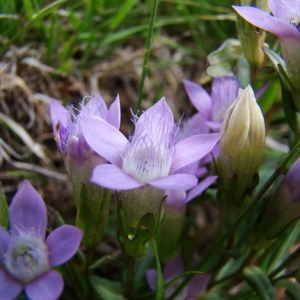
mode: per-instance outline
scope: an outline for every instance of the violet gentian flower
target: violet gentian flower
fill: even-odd
[[[175,299],[178,300],[187,300],[198,299],[196,296],[205,290],[210,279],[210,275],[204,273],[195,276],[190,282],[181,292]],[[184,267],[182,261],[179,257],[176,257],[171,260],[167,262],[163,270],[163,274],[164,282],[167,283],[184,273]],[[151,270],[146,271],[146,275],[148,284],[151,290],[155,291],[156,287],[157,271],[153,269],[149,269]],[[175,283],[165,289],[165,299],[172,295],[175,290],[182,281],[184,279],[178,279]]]
[[[106,104],[100,95],[98,94],[86,103],[87,97],[84,98],[81,104],[81,109],[78,115],[75,114],[75,108],[71,106],[67,108],[63,107],[57,100],[51,100],[50,107],[50,113],[55,139],[59,149],[65,160],[68,171],[70,171],[70,161],[74,160],[77,164],[82,165],[90,158],[96,155],[100,160],[98,164],[102,161],[104,163],[104,159],[99,157],[89,146],[86,142],[82,134],[78,121],[79,118],[84,117],[90,119],[102,119],[118,129],[120,125],[120,107],[119,96],[112,104],[108,110]]]
[[[218,133],[197,135],[192,136],[176,143],[177,133],[178,127],[174,124],[173,113],[163,98],[143,113],[135,122],[135,132],[129,141],[121,132],[103,120],[99,119],[81,119],[80,122],[85,139],[92,149],[111,163],[97,166],[94,170],[91,181],[104,187],[116,190],[128,190],[137,188],[148,185],[164,190],[170,189],[183,190],[187,190],[196,185],[197,181],[196,176],[189,174],[175,174],[176,171],[198,160],[207,154],[214,146],[220,138],[222,134]]]
[[[300,30],[300,0],[269,0],[268,2],[272,15],[257,8],[248,6],[233,6],[239,15],[255,26],[270,32],[277,36],[280,40],[282,52],[286,67],[287,74],[295,90],[299,92],[300,72]],[[300,103],[294,103],[299,111],[300,109]]]
[[[231,77],[226,76],[222,77],[217,77],[213,79],[212,86],[212,91],[210,96],[204,88],[196,83],[186,80],[183,81],[186,91],[191,101],[199,113],[203,115],[207,122],[207,126],[214,131],[220,131],[224,117],[225,113],[231,104],[234,102],[238,95],[239,85],[237,80]]]
[[[28,181],[24,181],[13,199],[9,209],[9,213],[10,233],[0,226],[0,298],[4,300],[14,299],[24,288],[28,297],[32,300],[53,300],[58,299],[63,289],[63,281],[62,277],[53,267],[63,264],[73,256],[78,249],[82,236],[82,232],[74,226],[64,225],[56,229],[45,239],[47,223],[47,218],[46,207],[43,200],[37,192]]]
[[[73,192],[77,209],[76,226],[80,228],[84,231],[83,243],[89,248],[93,248],[100,243],[105,230],[110,200],[110,191],[104,189],[91,183],[90,178],[94,167],[101,164],[106,164],[106,160],[93,150],[86,142],[79,125],[79,118],[91,119],[100,119],[119,130],[120,123],[120,105],[119,96],[112,104],[108,110],[106,104],[99,94],[87,101],[88,96],[83,99],[79,113],[76,116],[74,107],[64,108],[58,101],[52,100],[50,107],[50,113],[55,137],[58,147],[61,152],[73,186]]]

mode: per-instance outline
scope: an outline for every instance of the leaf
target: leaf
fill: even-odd
[[[246,280],[252,288],[262,300],[268,300],[275,299],[274,297],[272,285],[268,277],[267,276],[259,267],[255,266],[251,266],[244,268],[243,273]]]
[[[285,293],[289,298],[293,300],[297,300],[300,299],[300,290],[299,286],[292,282],[288,280],[283,280],[279,283],[275,285],[278,286],[286,288]]]
[[[92,275],[89,279],[94,289],[102,300],[126,300],[126,299],[122,294],[122,288],[120,283],[118,282],[109,280]]]
[[[8,206],[4,192],[2,186],[1,182],[0,184],[0,226],[1,226],[6,229],[7,229],[8,223]]]

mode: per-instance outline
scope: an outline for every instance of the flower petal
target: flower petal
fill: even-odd
[[[25,288],[26,293],[28,297],[32,300],[54,300],[58,299],[61,294],[63,290],[64,283],[63,282],[62,276],[58,272],[54,270],[50,270],[33,281],[27,284]]]
[[[8,247],[10,238],[10,234],[3,228],[0,225],[0,268],[3,264],[4,257],[3,256],[3,255],[6,251]]]
[[[208,284],[211,277],[209,274],[204,273],[196,276],[191,280],[187,287],[187,293],[189,297],[195,296],[206,289]]]
[[[299,10],[295,12],[295,8],[299,8],[299,0],[268,0],[268,4],[271,10],[275,17],[289,24],[293,18],[298,17],[299,19],[299,14],[300,14]]]
[[[106,116],[106,121],[113,126],[118,129],[120,128],[121,116],[120,109],[121,111],[120,105],[120,101],[119,96],[118,94],[114,102],[111,104]]]
[[[146,271],[146,274],[147,282],[151,290],[155,291],[156,289],[157,272],[157,271],[153,269],[150,269]]]
[[[55,127],[59,124],[63,125],[63,127],[66,127],[67,126],[70,115],[70,114],[69,110],[68,110],[56,100],[52,99],[50,101],[50,113],[51,121],[53,125],[54,132],[56,132],[57,131]]]
[[[149,182],[148,184],[162,190],[188,190],[190,189],[197,184],[197,179],[194,175],[186,174],[173,174],[175,175],[171,175]]]
[[[170,172],[172,174],[177,170],[183,167],[203,158],[206,154],[210,152],[214,146],[219,140],[223,133],[212,133],[210,134],[202,134],[189,137],[179,142],[174,146],[174,150],[172,160],[173,158],[172,166]]]
[[[135,179],[117,167],[117,166],[109,164],[104,164],[96,167],[93,172],[91,179],[91,182],[95,183],[103,187],[114,190],[128,190],[140,187],[142,184],[140,183]]]
[[[165,195],[167,196],[166,199],[166,205],[175,209],[180,210],[185,203],[186,196],[186,192],[183,190],[166,190]]]
[[[5,270],[1,269],[0,270],[0,291],[1,299],[4,300],[12,300],[14,299],[20,294],[24,287],[24,285],[20,282],[16,280],[8,274]]]
[[[165,125],[166,126],[170,126],[174,125],[174,119],[172,111],[168,105],[166,101],[165,97],[163,97],[156,103],[146,110],[139,118],[137,123],[141,123],[146,122],[150,119],[151,123],[151,126],[155,128],[158,126],[158,123],[161,123],[162,118]]]
[[[12,234],[18,234],[19,230],[27,230],[34,231],[38,237],[44,239],[45,237],[47,222],[47,216],[45,203],[39,194],[26,179],[19,188],[13,199],[9,209],[10,217],[10,225]]]
[[[48,236],[46,240],[46,244],[48,248],[50,265],[52,267],[62,264],[71,258],[76,252],[80,244],[82,236],[82,231],[75,227],[70,225],[64,225],[57,228]]]
[[[167,262],[163,270],[163,277],[165,282],[167,282],[182,274],[184,271],[184,266],[182,261],[180,257],[178,256],[174,257],[174,258]]]
[[[199,195],[205,190],[213,183],[215,182],[218,176],[208,176],[208,177],[201,181],[198,185],[188,192],[187,196],[185,200],[185,204],[186,203],[193,199],[197,196]]]
[[[187,93],[191,101],[195,107],[207,120],[211,120],[212,110],[212,103],[211,98],[209,95],[203,87],[193,82],[187,80],[183,80],[184,86]]]
[[[128,142],[125,136],[117,129],[112,125],[108,123],[102,119],[94,119],[80,118],[79,120],[82,131],[85,139],[91,148],[101,156],[110,162],[118,166],[121,166],[122,160],[122,155]]]
[[[284,22],[284,21],[272,16],[261,10],[257,8],[245,6],[242,7],[238,6],[232,6],[237,12],[240,15],[249,22],[255,26],[261,28],[274,34],[281,39],[290,38],[300,40],[300,34],[298,30],[293,26],[288,23]]]

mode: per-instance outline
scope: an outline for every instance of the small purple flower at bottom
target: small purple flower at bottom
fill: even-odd
[[[28,181],[24,181],[14,197],[10,206],[9,211],[10,233],[0,226],[0,294],[2,300],[7,300],[14,299],[24,289],[27,296],[32,300],[53,300],[58,299],[62,292],[64,283],[61,274],[52,268],[64,263],[72,257],[79,247],[82,236],[82,232],[74,226],[64,225],[51,232],[45,241],[47,222],[47,216],[46,207],[41,197]]]
[[[181,292],[175,299],[178,300],[188,300],[197,299],[197,295],[205,290],[210,279],[210,275],[204,273],[198,275],[193,278],[190,282]],[[182,261],[179,257],[176,257],[171,260],[167,262],[163,270],[163,274],[164,282],[167,283],[172,280],[184,273],[184,267]],[[146,271],[146,275],[148,284],[152,291],[156,290],[157,270],[151,269]],[[178,279],[175,283],[168,287],[165,292],[165,299],[172,295],[172,294],[182,281],[184,279]]]

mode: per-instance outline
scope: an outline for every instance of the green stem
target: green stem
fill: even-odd
[[[250,214],[255,208],[257,203],[263,196],[281,173],[282,169],[289,161],[293,156],[295,152],[299,150],[300,144],[300,139],[299,139],[289,154],[284,160],[282,164],[276,169],[272,175],[262,187],[256,195],[253,200],[251,204],[241,215],[237,220],[235,224],[227,230],[227,232],[217,240],[212,249],[197,266],[196,269],[198,271],[205,269],[206,265],[222,247],[222,245],[226,239],[233,234],[240,224],[245,220],[246,216]],[[181,291],[190,281],[196,274],[189,274],[185,279],[177,288],[173,293],[167,300],[174,300]]]
[[[124,293],[127,299],[132,299],[133,293],[134,274],[134,272],[135,258],[128,256],[127,257],[127,272],[126,276],[125,289]]]
[[[155,22],[158,6],[159,0],[154,0],[153,3],[150,19],[150,21],[147,38],[146,42],[146,46],[143,64],[141,79],[139,87],[138,99],[137,104],[137,110],[141,109],[141,104],[143,96],[143,92],[145,80],[149,66],[149,61],[151,44],[152,40]]]
[[[162,300],[165,298],[164,295],[165,294],[164,289],[164,284],[161,266],[159,258],[157,246],[156,242],[154,238],[152,238],[152,246],[153,250],[156,260],[157,279],[156,284],[156,293],[155,300]]]

